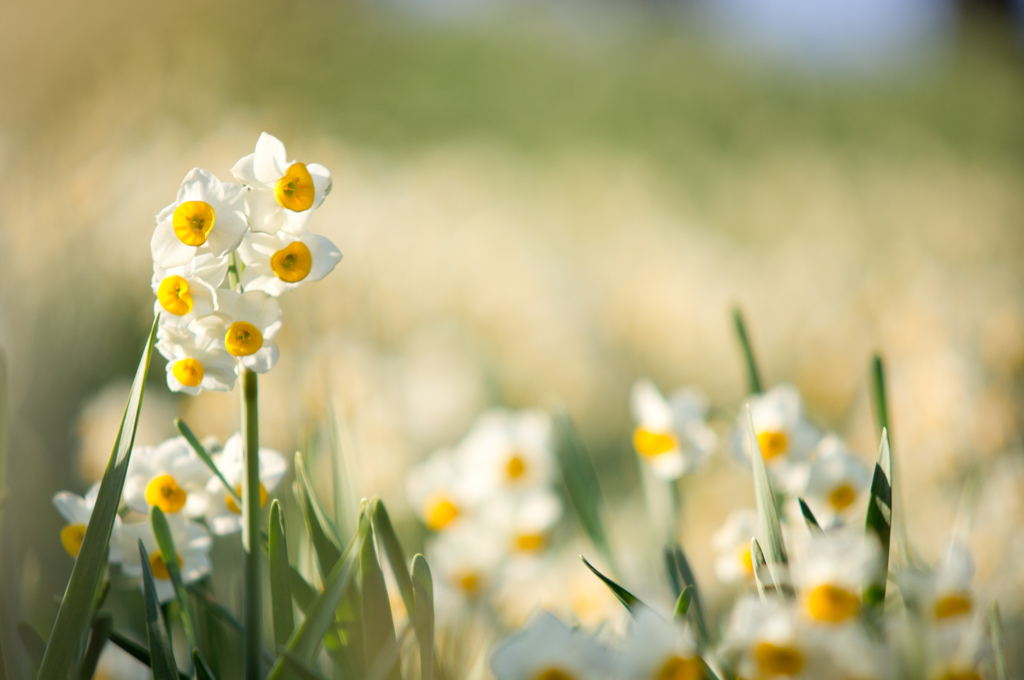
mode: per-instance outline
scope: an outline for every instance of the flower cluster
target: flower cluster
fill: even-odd
[[[276,297],[307,282],[320,280],[334,269],[342,255],[332,242],[308,230],[312,215],[333,187],[329,170],[321,165],[289,161],[283,143],[265,132],[258,139],[254,152],[238,161],[231,173],[241,184],[222,182],[206,170],[195,168],[186,175],[173,202],[158,213],[151,244],[154,267],[152,287],[156,296],[155,311],[160,314],[157,349],[167,360],[167,383],[171,390],[195,395],[202,390],[230,391],[241,369],[264,373],[277,361],[278,351],[274,339],[281,326],[281,313]]]
[[[157,507],[165,514],[172,533],[183,581],[188,584],[205,576],[210,570],[209,554],[213,535],[226,535],[241,531],[241,505],[238,498],[244,473],[242,436],[236,433],[222,445],[209,439],[205,446],[216,469],[212,471],[183,437],[172,438],[154,447],[135,447],[130,460],[123,492],[123,506],[115,522],[110,542],[108,561],[127,576],[140,577],[142,573],[138,543],[140,539],[147,549],[159,599],[166,602],[174,596],[173,586],[150,521],[151,508]],[[77,558],[96,501],[99,485],[95,484],[84,498],[65,491],[55,494],[53,504],[68,523],[62,530],[61,540],[66,552]],[[269,494],[277,488],[287,469],[285,459],[272,449],[259,449],[261,505],[265,505]]]
[[[414,509],[433,536],[429,539],[426,551],[435,574],[441,577],[441,588],[472,598],[493,590],[507,570],[542,553],[549,544],[549,534],[562,515],[563,503],[553,486],[557,473],[549,418],[545,414],[535,411],[512,412],[496,410],[482,414],[455,449],[440,450],[409,470],[406,479],[407,496]]]

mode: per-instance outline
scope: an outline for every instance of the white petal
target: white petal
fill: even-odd
[[[231,173],[237,180],[246,184],[251,185],[258,181],[255,175],[254,166],[254,154],[249,154],[238,161],[231,169]]]
[[[315,234],[306,234],[301,239],[309,248],[312,258],[312,265],[310,273],[303,281],[319,281],[333,270],[343,256],[340,251],[328,238]]]
[[[271,369],[278,359],[278,349],[275,343],[265,339],[260,350],[253,354],[240,359],[240,362],[244,367],[257,373],[265,373]]]
[[[305,165],[313,180],[315,192],[313,207],[315,209],[321,205],[326,197],[330,194],[333,187],[333,181],[329,169],[322,165],[317,163]]]
[[[193,246],[189,246],[182,242],[174,232],[171,220],[167,219],[159,223],[154,232],[151,242],[151,251],[154,262],[161,267],[170,268],[188,263],[195,255],[197,248]]]
[[[254,175],[258,181],[272,186],[281,177],[285,175],[287,159],[285,147],[279,139],[268,133],[262,132],[256,144],[254,156]]]

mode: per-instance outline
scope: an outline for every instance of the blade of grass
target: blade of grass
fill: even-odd
[[[902,507],[896,507],[896,503],[902,502],[895,492],[897,485],[895,460],[893,460],[892,433],[888,404],[884,362],[880,355],[875,354],[872,363],[872,386],[871,390],[878,436],[881,438],[885,436],[888,441],[889,461],[886,472],[893,497],[890,504],[894,511],[894,524],[891,530],[895,539],[897,556],[900,564],[907,565],[913,564],[909,543],[903,516]]]
[[[990,635],[993,651],[996,680],[1006,680],[1010,677],[1004,651],[1002,636],[1002,628],[998,603],[994,600],[990,605],[987,614]]]
[[[284,665],[293,673],[304,680],[324,680],[323,676],[315,672],[305,664],[292,653],[285,650],[281,655],[281,659],[284,661]]]
[[[746,406],[749,442],[754,479],[755,495],[758,508],[758,518],[759,532],[767,549],[765,555],[769,572],[776,589],[780,594],[791,594],[792,590],[789,584],[787,572],[788,558],[782,534],[780,521],[774,491],[771,485],[763,455],[758,441],[749,406]]]
[[[193,585],[189,584],[184,588],[192,597],[193,601],[197,604],[201,614],[206,615],[219,621],[238,634],[240,638],[244,637],[244,625],[238,621],[230,611],[215,601],[212,596]],[[273,663],[275,657],[264,650],[260,652],[264,662],[269,665]]]
[[[269,571],[275,646],[280,648],[286,645],[294,631],[294,620],[293,601],[289,584],[288,555],[285,528],[280,504],[276,498],[271,505],[269,523]]]
[[[295,460],[296,484],[298,488],[298,496],[307,531],[318,559],[318,563],[322,579],[326,578],[333,569],[341,554],[336,538],[317,500],[307,475],[301,453],[296,453]]]
[[[434,648],[434,615],[432,578],[429,566],[422,554],[417,554],[413,557],[412,566],[412,581],[415,605],[414,626],[420,649],[420,680],[432,680],[435,661]]]
[[[699,649],[705,649],[709,643],[709,628],[707,624],[707,618],[702,596],[702,592],[697,583],[693,572],[683,550],[679,544],[673,544],[672,549],[672,557],[679,577],[684,587],[692,586],[694,590],[692,606],[694,610],[694,619],[696,624],[697,640]]]
[[[177,680],[178,672],[174,659],[168,634],[160,613],[160,605],[157,597],[155,582],[150,565],[149,556],[141,539],[138,543],[142,569],[147,637],[149,646],[150,664],[154,680]]]
[[[365,530],[369,539],[362,543],[360,554],[360,569],[362,601],[362,621],[364,629],[364,641],[365,657],[369,665],[372,660],[382,659],[385,664],[382,677],[392,680],[400,680],[400,659],[389,597],[383,573],[378,560],[374,538],[375,533],[369,516],[364,516],[362,520],[367,526]]]
[[[23,646],[33,667],[37,669],[40,667],[45,653],[46,644],[38,633],[26,622],[22,621],[17,624],[17,630]]]
[[[824,532],[809,506],[808,505],[803,498],[798,498],[800,509],[810,532],[814,535],[822,535]]]
[[[602,512],[604,501],[597,475],[589,455],[568,415],[563,411],[556,414],[555,418],[560,432],[559,442],[556,448],[556,456],[570,502],[584,530],[613,573],[617,571],[603,519]]]
[[[736,334],[741,347],[747,372],[748,386],[748,390],[750,394],[759,394],[763,392],[763,385],[741,311],[738,307],[734,307],[732,311],[732,316]]]
[[[334,494],[333,501],[333,508],[336,527],[341,528],[357,525],[356,518],[356,512],[354,501],[355,493],[350,481],[351,475],[347,474],[351,467],[348,450],[343,443],[342,423],[333,400],[328,399],[328,407],[327,411],[329,432],[328,440],[331,448],[332,477]]]
[[[181,419],[176,418],[174,421],[174,426],[185,439],[196,454],[202,461],[221,482],[229,494],[232,496],[240,508],[242,504],[242,500],[238,490],[230,485],[209,454],[193,432]]]
[[[198,649],[196,631],[179,565],[179,559],[170,526],[163,511],[157,506],[151,506],[151,524],[158,544],[161,557],[165,564],[179,604],[182,624],[191,649]]]
[[[192,657],[196,680],[216,680],[213,673],[201,656],[198,650],[193,650]]]
[[[627,609],[634,617],[640,608],[646,606],[641,600],[624,588],[610,579],[593,566],[584,556],[580,555],[580,558],[589,570],[605,584],[613,594]]]
[[[767,568],[767,563],[762,549],[755,536],[751,540],[750,552],[751,551],[752,564],[756,587],[761,600],[767,601],[766,589],[763,580],[764,575]]]
[[[48,641],[38,677],[42,680],[67,677],[76,661],[80,641],[91,620],[93,601],[103,574],[111,533],[116,516],[133,444],[143,397],[146,378],[159,319],[159,314],[154,322],[137,370],[108,465],[101,481],[96,502],[77,558]]]
[[[117,632],[112,630],[109,635],[109,641],[141,663],[149,667],[151,666],[150,654],[144,646]],[[179,671],[177,675],[178,680],[189,680],[189,676]]]
[[[680,621],[685,619],[688,614],[693,597],[694,590],[693,586],[688,586],[683,589],[678,598],[674,610],[674,620]]]
[[[378,541],[383,545],[383,551],[387,558],[399,589],[400,594],[410,621],[415,619],[415,601],[412,582],[403,549],[394,529],[388,513],[380,499],[373,499],[371,506],[371,519],[373,532]]]
[[[92,623],[89,639],[78,676],[80,680],[91,680],[95,674],[100,657],[105,647],[113,627],[113,618],[108,614],[104,613],[96,616]]]
[[[882,549],[882,568],[865,584],[862,598],[867,620],[875,626],[880,624],[885,599],[888,569],[890,558],[890,541],[893,516],[891,477],[891,460],[888,433],[884,429],[881,436],[879,456],[874,471],[866,519],[866,534],[876,536]]]

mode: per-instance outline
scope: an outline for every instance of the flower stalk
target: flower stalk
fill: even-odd
[[[241,375],[241,429],[244,434],[244,457],[245,473],[242,480],[243,517],[242,540],[244,555],[244,626],[245,630],[243,654],[246,680],[258,680],[260,676],[260,659],[262,616],[262,592],[260,558],[260,533],[261,499],[259,471],[259,440],[257,399],[258,393],[257,374],[245,368]]]

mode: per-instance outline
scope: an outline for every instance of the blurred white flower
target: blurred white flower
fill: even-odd
[[[705,677],[704,663],[697,654],[692,636],[681,624],[667,622],[649,608],[642,608],[636,615],[629,640],[616,658],[617,666],[614,677],[624,680],[700,680]]]
[[[630,397],[631,412],[637,424],[633,436],[634,447],[644,462],[650,466],[655,475],[663,479],[676,479],[690,471],[717,447],[717,436],[706,422],[708,408],[706,400],[702,394],[693,388],[685,388],[675,391],[667,401],[651,380],[641,379],[634,383]]]
[[[207,171],[195,168],[186,175],[178,192],[176,200],[157,214],[157,226],[152,238],[151,247],[154,262],[158,267],[171,268],[187,264],[197,257],[208,254],[220,258],[237,247],[247,227],[244,205],[244,189],[238,185],[221,182]]]
[[[463,519],[480,500],[479,489],[474,487],[472,482],[457,464],[456,458],[450,449],[441,449],[423,461],[409,468],[405,478],[407,496],[413,509],[428,528],[434,531],[440,531],[450,528]]]
[[[497,680],[592,680],[609,677],[608,652],[602,647],[579,631],[570,631],[558,618],[547,612],[541,612],[532,619],[526,627],[517,631],[496,645],[491,655],[490,666]]]
[[[192,324],[198,335],[211,338],[239,361],[244,368],[260,373],[268,372],[278,359],[278,349],[273,340],[281,328],[281,311],[276,299],[260,291],[245,292],[241,294],[228,290],[220,290],[218,297],[218,309],[216,313],[198,320]]]
[[[142,578],[142,566],[138,543],[140,538],[147,551],[158,598],[161,603],[171,600],[175,595],[167,565],[157,543],[151,524],[147,520],[123,525],[121,536],[124,558],[121,568],[125,575]],[[196,523],[169,516],[168,520],[178,559],[183,583],[188,584],[197,581],[209,573],[211,566],[209,556],[213,541],[206,529]]]
[[[754,567],[750,548],[751,540],[757,534],[757,513],[753,509],[743,508],[731,511],[725,522],[712,536],[712,545],[716,552],[714,567],[717,578],[723,583],[753,582],[754,574]]]
[[[923,572],[906,570],[901,573],[899,582],[905,598],[926,618],[941,626],[965,624],[975,610],[971,584],[975,569],[974,558],[969,548],[959,541],[951,540],[942,559],[930,570]]]
[[[458,463],[483,499],[504,490],[518,490],[551,484],[555,479],[557,471],[554,455],[550,419],[546,413],[536,410],[513,411],[493,409],[480,415],[457,448]]]
[[[185,327],[192,321],[212,313],[216,308],[216,290],[224,280],[229,264],[227,257],[216,257],[211,254],[204,254],[196,257],[187,264],[167,269],[155,264],[151,287],[158,298],[154,304],[154,311],[161,314],[161,326]]]
[[[123,493],[123,500],[131,509],[148,515],[151,506],[158,506],[168,517],[180,512],[189,517],[199,517],[205,513],[208,501],[205,492],[205,486],[212,473],[191,448],[183,437],[176,437],[165,441],[156,447],[136,447],[131,456]]]
[[[99,481],[89,489],[84,498],[70,492],[62,491],[55,494],[52,500],[54,506],[61,515],[68,523],[61,531],[60,537],[63,547],[70,556],[77,557],[80,551],[86,530],[97,499],[99,488]],[[118,563],[122,561],[122,555],[119,534],[121,524],[120,519],[116,516],[109,544],[108,563]]]
[[[285,147],[279,139],[263,131],[257,141],[255,151],[239,160],[231,171],[234,177],[245,184],[249,189],[246,199],[250,215],[250,224],[253,230],[272,234],[282,230],[297,234],[306,230],[312,211],[319,207],[332,188],[331,172],[320,164],[306,164],[294,161],[288,161]]]
[[[435,578],[435,596],[441,608],[457,607],[461,602],[478,598],[491,591],[499,583],[502,560],[506,553],[499,534],[488,527],[470,518],[431,539],[426,546],[425,552]]]
[[[162,326],[158,331],[156,348],[167,360],[166,370],[168,387],[172,391],[196,395],[202,390],[229,391],[233,388],[237,375],[236,371],[237,365],[235,358],[228,354],[213,338],[206,336],[197,336],[188,330],[171,326]]]
[[[252,232],[243,239],[238,249],[239,256],[245,265],[241,278],[242,288],[247,291],[257,290],[276,297],[307,282],[319,281],[332,271],[341,259],[342,255],[335,245],[325,237],[307,232],[297,235],[281,232],[274,234]]]
[[[809,471],[806,484],[800,496],[805,500],[822,526],[827,527],[842,519],[850,517],[853,512],[861,508],[860,499],[867,494],[872,475],[867,465],[853,454],[836,435],[827,435],[819,444]]]
[[[791,567],[804,614],[814,623],[837,624],[853,622],[860,611],[862,590],[865,584],[883,569],[881,562],[881,549],[874,535],[865,536],[862,531],[852,532],[834,530],[824,534],[805,534],[802,540],[795,541]]]
[[[233,496],[229,493],[220,479],[214,475],[210,477],[206,485],[206,491],[209,499],[205,518],[210,529],[214,535],[223,535],[240,531],[242,527],[241,509]],[[227,440],[221,452],[213,455],[214,463],[234,490],[241,496],[241,486],[245,471],[242,434],[236,433]],[[269,495],[277,488],[287,471],[287,464],[284,457],[276,451],[260,447],[259,454],[260,508],[265,507]]]
[[[727,654],[735,656],[734,667],[738,677],[751,678],[829,678],[818,647],[821,635],[814,635],[806,626],[791,606],[779,600],[760,601],[755,597],[742,598],[734,607],[723,644]]]
[[[560,496],[549,489],[541,487],[517,492],[501,494],[490,499],[480,510],[481,523],[493,528],[505,537],[506,550],[514,555],[529,556],[542,552],[549,544],[548,533],[562,516],[563,506]]]

